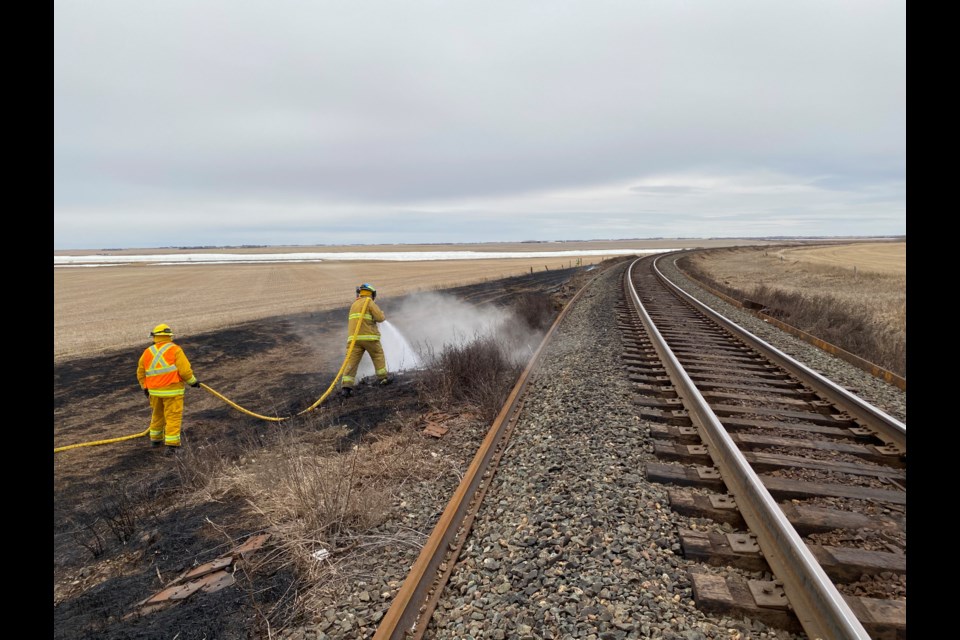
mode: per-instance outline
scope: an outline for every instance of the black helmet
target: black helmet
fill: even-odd
[[[376,289],[371,285],[367,283],[363,283],[356,288],[356,295],[359,296],[362,291],[367,291],[371,292],[372,299],[375,299],[377,294]]]

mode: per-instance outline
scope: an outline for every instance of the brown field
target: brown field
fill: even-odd
[[[789,260],[819,265],[850,269],[862,272],[873,272],[894,275],[906,275],[906,242],[885,242],[883,243],[862,243],[834,246],[788,248],[780,250],[776,253],[783,256],[785,260]]]
[[[336,261],[280,264],[170,265],[130,264],[107,268],[54,268],[54,361],[97,354],[111,349],[140,347],[154,325],[167,322],[182,336],[231,326],[245,321],[300,312],[325,310],[346,306],[353,300],[355,286],[366,281],[378,288],[378,301],[411,293],[477,283],[543,270],[570,267],[574,258],[542,258],[430,261]],[[55,252],[55,255],[147,255],[200,252],[243,253],[430,251],[472,250],[479,251],[573,251],[735,246],[768,243],[739,240],[646,240],[555,243],[456,245],[386,245],[355,247],[279,247],[178,251],[172,249]],[[584,265],[600,263],[604,256],[588,256],[581,259]]]
[[[357,284],[370,281],[377,287],[381,301],[411,293],[484,282],[542,270],[569,267],[575,258],[531,258],[431,261],[336,261],[280,264],[168,265],[133,264],[100,268],[54,268],[54,362],[116,349],[139,347],[155,324],[168,323],[181,335],[216,330],[250,320],[299,312],[328,310],[350,304]],[[828,291],[876,310],[882,322],[905,332],[905,242],[848,243],[823,246],[785,246],[766,241],[736,240],[647,240],[457,245],[381,245],[357,247],[272,247],[193,249],[98,250],[58,252],[54,255],[147,255],[196,252],[245,253],[429,251],[570,251],[639,249],[722,248],[698,258],[696,263],[731,288],[746,292],[761,284],[799,295]],[[585,256],[582,264],[599,264],[603,256]]]

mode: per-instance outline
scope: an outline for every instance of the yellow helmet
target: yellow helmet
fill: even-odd
[[[173,333],[172,329],[166,324],[159,324],[153,328],[150,334],[151,337],[162,336],[167,336],[172,337]]]

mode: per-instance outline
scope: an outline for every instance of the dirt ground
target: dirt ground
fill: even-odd
[[[182,451],[173,458],[151,448],[145,434],[151,411],[134,377],[140,347],[54,363],[54,448],[131,437],[114,442],[70,448],[54,454],[54,515],[53,638],[64,639],[176,638],[180,640],[269,637],[256,625],[265,610],[290,606],[290,592],[297,579],[291,566],[264,561],[254,573],[236,571],[237,585],[185,599],[177,604],[146,614],[137,605],[192,568],[227,554],[247,537],[265,531],[267,523],[240,495],[219,492],[208,484],[218,475],[256,462],[251,458],[275,445],[280,430],[305,438],[335,425],[349,429],[348,442],[383,430],[418,424],[425,409],[417,391],[416,372],[401,372],[392,386],[376,387],[361,384],[353,398],[343,399],[334,393],[319,409],[278,425],[237,410],[203,389],[186,389]],[[343,359],[345,308],[322,312],[294,313],[245,322],[227,329],[176,338],[187,354],[199,379],[238,405],[265,416],[292,416],[313,405],[334,379]],[[443,293],[479,305],[504,305],[532,291],[551,295],[559,307],[587,278],[586,268],[548,271],[448,290]],[[401,306],[401,299],[379,299],[386,312]]]

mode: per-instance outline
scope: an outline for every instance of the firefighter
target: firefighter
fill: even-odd
[[[182,445],[181,428],[185,388],[184,382],[195,388],[201,386],[192,370],[191,364],[181,348],[173,342],[173,330],[166,324],[159,324],[149,333],[155,343],[144,350],[138,362],[137,371],[137,378],[144,393],[149,399],[152,410],[149,432],[152,447],[164,446],[166,454],[175,454]]]
[[[347,349],[349,354],[341,384],[341,394],[346,397],[351,396],[356,382],[355,377],[364,353],[368,353],[373,363],[376,375],[381,385],[389,384],[392,380],[388,375],[385,357],[381,343],[378,324],[385,321],[385,315],[375,302],[377,291],[371,284],[363,283],[356,288],[356,298],[350,307],[348,325],[348,340]],[[361,316],[361,311],[366,303],[366,310]],[[357,332],[357,323],[361,324]]]

